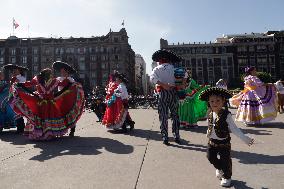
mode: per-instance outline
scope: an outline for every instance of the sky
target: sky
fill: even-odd
[[[166,39],[170,44],[174,43],[205,42],[213,41],[224,34],[232,34],[265,32],[269,30],[284,30],[284,0],[188,0],[79,0],[0,0],[0,38],[4,39],[8,37],[12,34],[12,21],[14,17],[19,26],[15,31],[16,37],[85,37],[106,35],[110,30],[115,31],[119,31],[123,26],[121,25],[124,19],[124,25],[129,37],[129,43],[136,54],[142,55],[147,65],[147,73],[151,73],[152,54],[160,48],[160,38]]]

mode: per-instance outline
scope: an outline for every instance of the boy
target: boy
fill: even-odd
[[[253,144],[254,140],[244,135],[234,122],[231,113],[227,110],[223,108],[226,102],[226,100],[232,96],[228,90],[221,88],[213,87],[205,90],[199,95],[200,100],[207,101],[210,107],[210,112],[208,118],[208,124],[207,137],[209,138],[207,154],[208,161],[216,168],[216,177],[220,179],[221,181],[220,185],[226,187],[231,185],[232,168],[231,151],[231,145],[230,141],[231,139],[230,135],[230,131],[237,136],[244,142],[249,146]]]

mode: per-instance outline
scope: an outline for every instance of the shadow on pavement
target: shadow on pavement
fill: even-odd
[[[266,122],[268,123],[253,125],[245,126],[245,128],[273,128],[280,129],[284,129],[284,123],[282,122]]]
[[[241,129],[245,135],[246,134],[249,133],[247,134],[262,135],[272,135],[272,131],[267,130],[263,129],[247,129],[241,128]]]
[[[274,156],[267,155],[248,152],[236,151],[232,150],[232,158],[238,159],[239,162],[243,164],[284,164],[284,155]],[[170,143],[170,146],[187,150],[192,150],[202,152],[207,152],[207,146],[202,145],[194,144],[187,143],[187,144],[183,142],[182,145],[178,145],[173,143]],[[251,148],[252,150],[254,149],[252,148]]]
[[[232,186],[229,188],[242,189],[254,189],[252,188],[247,186],[246,184],[247,183],[242,181],[236,180],[232,180]]]
[[[48,141],[34,141],[26,139],[24,136],[20,136],[13,133],[8,132],[1,134],[0,139],[3,141],[9,142],[15,145],[19,145],[34,144],[34,148],[37,148],[41,149],[40,154],[30,158],[30,160],[45,161],[59,156],[68,155],[97,155],[101,153],[100,149],[104,149],[112,153],[121,154],[131,154],[134,150],[133,146],[124,144],[116,140],[111,139],[107,138],[95,137],[75,137],[71,138],[67,137],[58,138]]]

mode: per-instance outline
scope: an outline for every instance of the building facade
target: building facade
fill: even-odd
[[[146,71],[146,63],[143,58],[140,54],[136,54],[135,57],[135,84],[137,91],[138,94],[141,94],[146,95],[147,93],[147,88]]]
[[[284,70],[284,31],[270,31],[266,33],[239,34],[231,35],[224,35],[213,42],[205,43],[179,44],[181,43],[169,45],[167,40],[161,39],[160,42],[161,49],[168,49],[175,52],[183,58],[182,62],[176,64],[176,66],[186,67],[192,70],[192,77],[200,84],[207,84],[214,85],[221,78],[227,80],[229,87],[234,87],[239,86],[241,82],[240,77],[244,72],[245,67],[250,66],[256,66],[257,71],[270,73],[273,80],[279,79]]]
[[[12,36],[7,39],[0,39],[0,65],[1,67],[6,64],[16,64],[28,67],[30,71],[28,73],[28,79],[39,73],[41,69],[51,66],[54,61],[60,60],[68,63],[74,67],[77,71],[76,77],[81,80],[83,84],[86,88],[90,89],[96,86],[100,86],[104,87],[107,83],[109,74],[116,70],[125,74],[130,81],[135,79],[135,54],[128,42],[128,38],[126,30],[123,28],[118,32],[110,31],[106,36],[83,38],[84,37],[76,38],[71,37],[69,38],[19,38]],[[135,84],[130,82],[128,85],[130,91],[135,89]]]

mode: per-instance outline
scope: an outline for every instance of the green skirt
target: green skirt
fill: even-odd
[[[179,116],[180,120],[180,125],[183,126],[192,126],[197,125],[197,121],[202,118],[206,117],[208,105],[207,106],[207,102],[199,100],[199,94],[206,89],[210,87],[209,86],[205,86],[198,91],[192,96],[187,96],[185,100],[184,101],[180,101],[178,111]]]

